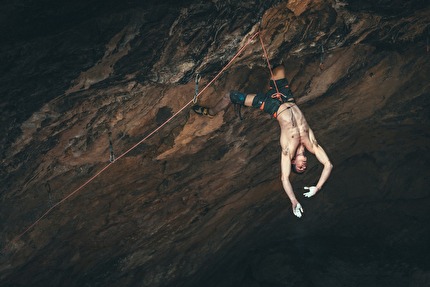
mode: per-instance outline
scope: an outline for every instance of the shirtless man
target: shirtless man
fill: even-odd
[[[319,180],[315,186],[305,187],[309,192],[304,193],[304,197],[311,197],[320,191],[330,174],[333,167],[327,155],[323,149],[318,143],[302,112],[296,104],[288,84],[283,66],[278,66],[273,69],[273,76],[270,82],[270,90],[266,93],[249,94],[233,91],[226,95],[219,101],[215,107],[209,108],[196,105],[192,108],[197,114],[213,116],[228,106],[230,102],[235,104],[258,108],[268,113],[278,120],[281,129],[280,142],[282,150],[281,155],[281,178],[283,187],[289,198],[292,204],[293,214],[300,218],[304,212],[302,207],[296,197],[289,179],[291,171],[298,173],[303,173],[307,167],[307,158],[304,151],[307,150],[315,155],[324,168]]]

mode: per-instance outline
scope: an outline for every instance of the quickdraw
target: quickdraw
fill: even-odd
[[[200,74],[198,73],[197,72],[195,79],[195,92],[193,100],[193,104],[196,104],[197,102],[197,97],[199,93],[199,82],[201,78]]]
[[[110,132],[108,134],[109,138],[109,142],[110,158],[109,160],[112,164],[115,160],[115,157],[113,149],[112,139],[111,135],[113,134]]]

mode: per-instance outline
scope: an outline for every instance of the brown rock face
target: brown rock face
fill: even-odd
[[[429,31],[430,9],[427,1],[227,1],[137,2],[95,1],[67,1],[61,5],[54,1],[36,4],[19,1],[5,5],[1,22],[2,42],[0,56],[3,71],[0,75],[1,107],[0,232],[0,286],[405,286],[427,286],[430,281],[430,191],[429,187],[430,138],[430,68]],[[275,120],[255,108],[242,108],[242,122],[231,107],[211,118],[198,116],[190,110],[195,90],[195,75],[201,74],[199,104],[213,106],[230,89],[250,93],[267,90],[270,75],[260,38],[272,63],[284,63],[296,101],[334,165],[333,173],[319,194],[309,199],[303,196],[303,187],[316,184],[323,168],[313,156],[309,155],[309,170],[302,176],[290,175],[294,190],[305,210],[301,220],[294,216],[280,180],[279,126]],[[258,38],[248,40],[259,31]]]

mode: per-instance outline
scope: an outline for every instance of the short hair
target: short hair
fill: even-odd
[[[304,171],[300,172],[298,171],[295,164],[291,164],[291,169],[294,173],[299,175],[303,174],[306,170],[306,168]]]

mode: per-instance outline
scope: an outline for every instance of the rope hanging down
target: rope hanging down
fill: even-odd
[[[169,118],[137,143],[131,147],[112,161],[100,170],[94,175],[80,186],[73,191],[62,199],[52,206],[35,221],[28,227],[19,235],[12,240],[12,242],[16,242],[18,240],[50,213],[57,207],[63,203],[71,197],[76,194],[91,182],[105,171],[113,164],[136,148],[149,138],[156,133],[179,114],[204,92],[207,88],[215,82],[221,75],[224,72],[229,68],[234,61],[243,51],[255,38],[260,32],[258,31],[249,38],[247,42],[233,57],[213,79],[192,99],[181,108]]]
[[[260,34],[259,38],[263,51],[270,73],[271,77],[271,79],[274,79],[274,75],[273,72],[269,59],[267,52],[265,48],[262,38]],[[276,91],[276,97],[281,98],[279,97],[284,96],[284,97],[286,96],[279,92],[279,89],[275,80],[273,81]]]

